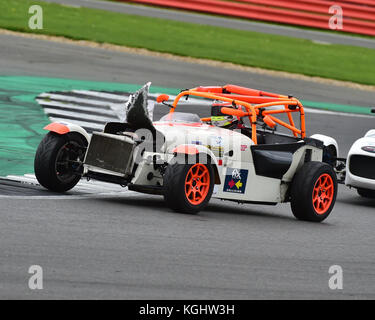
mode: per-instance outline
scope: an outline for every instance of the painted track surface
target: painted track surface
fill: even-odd
[[[122,13],[180,21],[235,29],[288,36],[335,44],[341,44],[357,46],[369,48],[375,48],[375,41],[369,38],[359,37],[341,34],[336,34],[329,32],[323,32],[316,30],[311,30],[258,22],[249,21],[223,17],[199,14],[169,9],[169,10],[147,6],[134,5],[123,3],[117,3],[105,1],[87,0],[42,0],[48,2],[53,2],[62,4],[73,5],[111,11]]]
[[[75,196],[58,199],[34,186],[27,192],[48,198],[29,198],[15,185],[12,194],[0,197],[0,298],[122,298],[129,299],[152,298],[226,298],[230,299],[263,298],[309,298],[314,299],[375,298],[374,233],[375,216],[374,211],[375,201],[361,199],[353,192],[341,186],[335,210],[326,222],[317,224],[296,221],[292,216],[288,205],[279,205],[275,207],[244,205],[213,200],[207,210],[196,216],[176,214],[166,209],[161,198],[132,193],[109,197],[82,197],[73,192]],[[361,105],[368,105],[375,101],[373,93],[367,92],[360,94],[354,90],[293,80],[281,79],[166,60],[85,48],[0,35],[0,69],[3,74],[35,75],[139,83],[143,83],[150,79],[158,86],[186,88],[201,84],[218,84],[230,82],[284,92],[292,90],[295,95],[304,99]],[[374,125],[374,118],[310,114],[307,121],[310,133],[320,132],[337,137],[344,156],[353,141]],[[44,267],[44,290],[35,292],[28,289],[28,269],[33,263]],[[335,264],[342,266],[344,273],[344,291],[335,292],[328,288],[328,268]],[[2,185],[0,189],[10,190]]]

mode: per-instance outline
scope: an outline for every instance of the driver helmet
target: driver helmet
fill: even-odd
[[[212,105],[211,112],[211,124],[215,126],[220,127],[226,128],[231,126],[236,120],[233,116],[221,113],[221,107],[232,107],[231,103],[226,103],[215,101],[214,101]]]

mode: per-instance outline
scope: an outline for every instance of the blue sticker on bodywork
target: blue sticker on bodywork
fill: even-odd
[[[224,187],[223,192],[241,193],[241,194],[245,193],[246,186],[248,174],[248,170],[231,168],[227,168],[227,171],[225,179]]]

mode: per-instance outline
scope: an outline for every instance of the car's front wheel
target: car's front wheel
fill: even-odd
[[[204,209],[207,205],[212,195],[214,184],[214,173],[212,165],[199,163],[191,164],[183,164],[176,163],[168,165],[164,177],[164,198],[168,206],[175,211],[180,212],[194,214]]]
[[[62,135],[53,132],[49,132],[40,143],[36,152],[34,163],[34,169],[37,180],[42,186],[52,191],[59,192],[64,192],[73,188],[79,181],[81,176],[77,172],[78,165],[83,159],[87,142],[84,137],[77,133],[69,133]]]
[[[297,219],[315,222],[320,222],[327,218],[334,206],[336,200],[337,190],[337,182],[336,175],[332,167],[325,163],[312,161],[304,164],[295,175],[291,188],[291,206],[293,214]]]

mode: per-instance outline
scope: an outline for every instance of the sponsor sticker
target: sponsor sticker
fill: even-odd
[[[224,148],[219,146],[217,146],[207,145],[206,147],[211,150],[216,157],[222,157],[224,152]]]
[[[245,192],[247,179],[248,175],[248,170],[231,168],[228,168],[227,171],[223,191],[226,192],[239,193],[243,194]]]
[[[218,146],[221,146],[223,142],[223,138],[219,136],[218,136],[211,137],[212,141],[211,139],[211,144]]]

